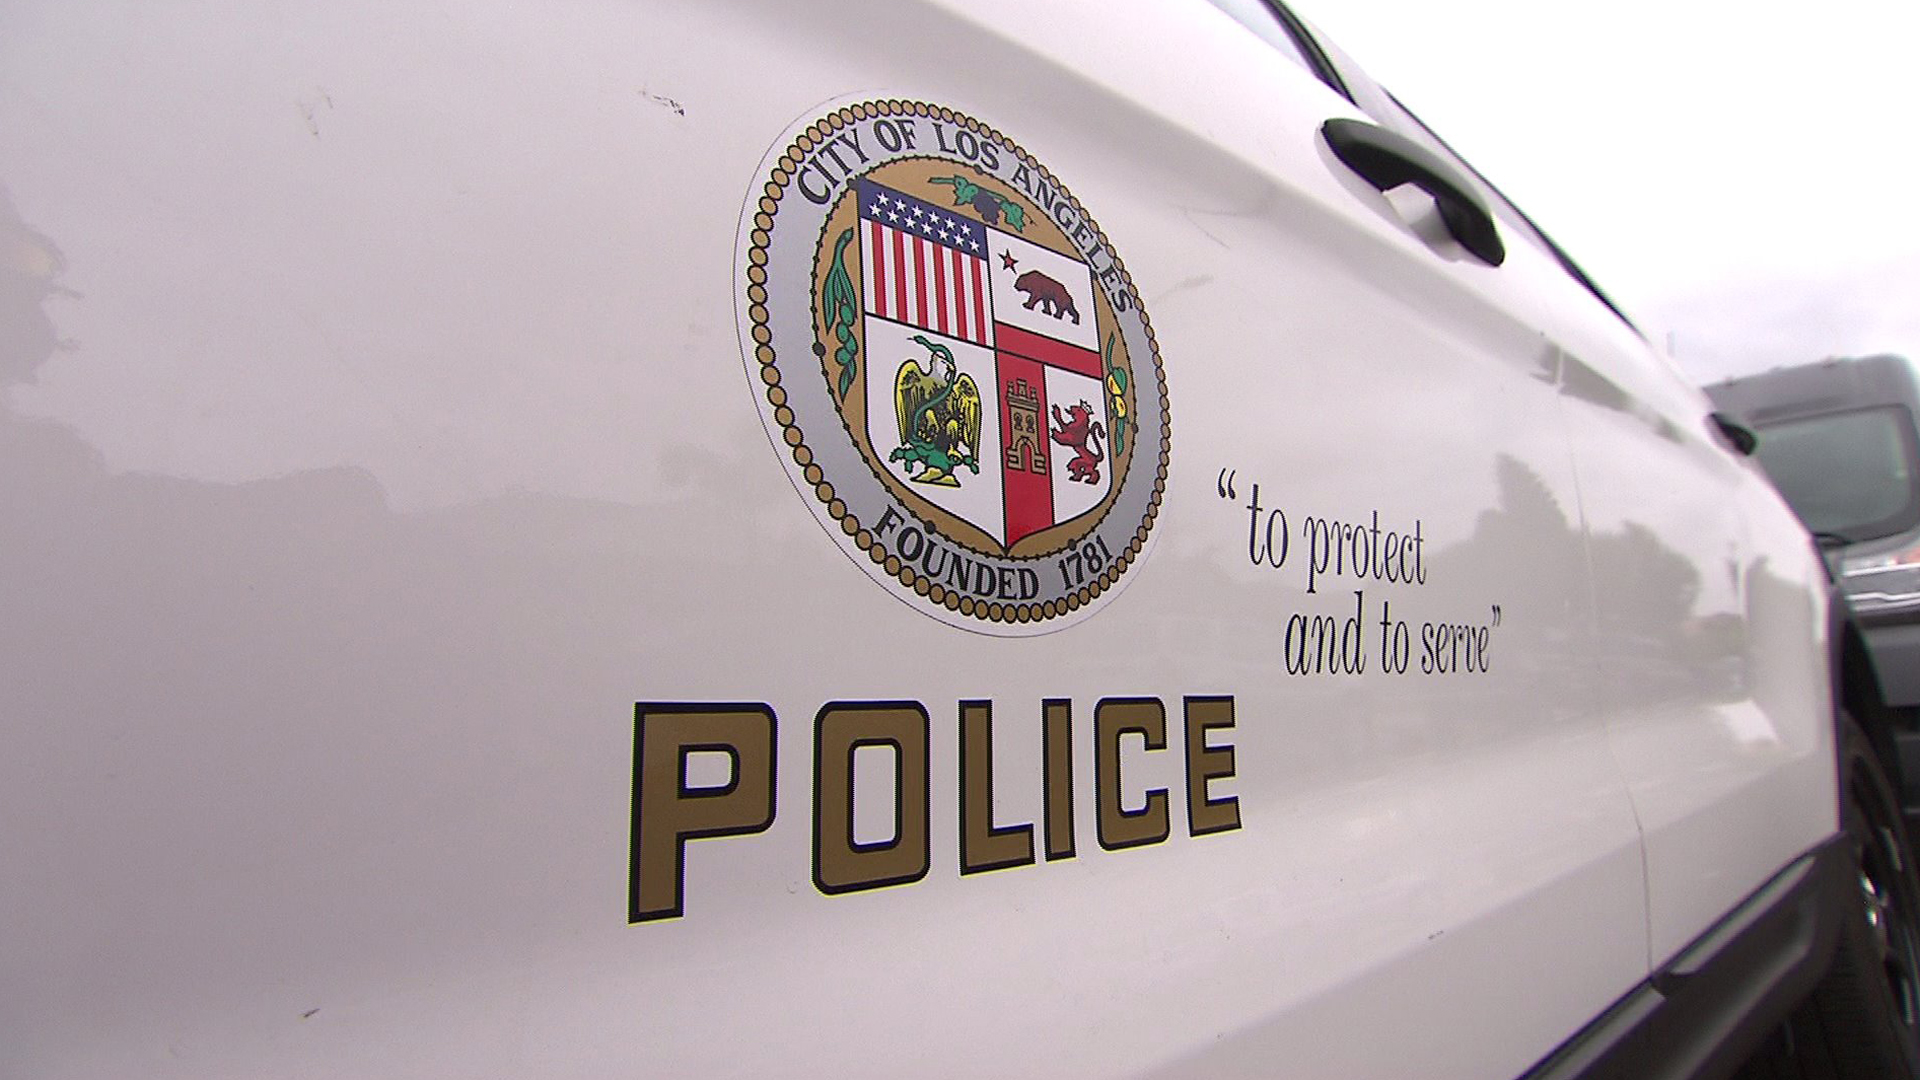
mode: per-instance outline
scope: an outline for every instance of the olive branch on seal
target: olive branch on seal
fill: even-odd
[[[1124,452],[1128,430],[1137,426],[1127,413],[1124,397],[1129,383],[1128,372],[1113,362],[1116,335],[1109,334],[1104,350],[1104,361],[1107,367],[1107,389],[1109,397],[1109,408],[1114,420],[1112,436],[1112,454],[1117,457]]]
[[[857,370],[857,348],[854,333],[858,296],[845,265],[844,253],[855,235],[855,230],[849,227],[837,238],[829,271],[822,285],[819,297],[820,306],[828,325],[828,333],[839,342],[832,354],[832,360],[840,366],[837,385],[840,397],[844,399],[850,389]],[[817,342],[815,348],[817,355],[826,356],[825,343]]]

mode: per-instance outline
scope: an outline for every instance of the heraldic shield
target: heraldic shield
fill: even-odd
[[[984,532],[1006,550],[1034,534],[1095,511],[1117,481],[1109,441],[1109,395],[1092,274],[1086,262],[1017,235],[1024,216],[1016,204],[985,203],[983,220],[865,178],[857,182],[860,275],[866,367],[864,412],[869,458],[912,494]],[[965,177],[943,178],[959,193]]]

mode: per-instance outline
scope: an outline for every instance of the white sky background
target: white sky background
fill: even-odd
[[[1720,0],[1628,0],[1605,4],[1526,0],[1296,0],[1294,7],[1435,129],[1559,242],[1653,339],[1672,337],[1676,359],[1698,381],[1835,355],[1895,352],[1920,358],[1920,0],[1830,0],[1820,5]]]

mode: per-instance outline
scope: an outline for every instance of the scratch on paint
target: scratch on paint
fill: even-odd
[[[1203,212],[1185,207],[1180,207],[1181,214],[1186,220],[1211,241],[1223,249],[1231,250],[1232,245],[1210,230],[1199,219],[1197,214]]]
[[[312,1017],[321,1010],[317,1007],[302,1012],[300,1017],[304,1020]]]
[[[644,97],[650,101],[672,111],[675,115],[683,117],[687,114],[684,108],[677,100],[663,95],[651,93],[644,87],[638,92]]]
[[[310,101],[297,101],[296,104],[302,115],[310,134],[317,139],[321,136],[316,115],[322,107],[330,111],[333,107],[333,102],[329,93],[322,88],[316,88],[317,97]]]

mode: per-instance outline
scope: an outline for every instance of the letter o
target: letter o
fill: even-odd
[[[919,530],[911,526],[903,528],[896,542],[898,552],[901,559],[906,562],[912,562],[918,559],[925,545],[925,539]]]

